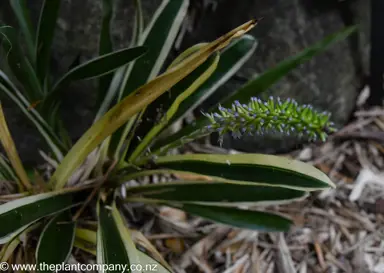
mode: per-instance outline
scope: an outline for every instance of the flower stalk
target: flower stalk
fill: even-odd
[[[248,104],[242,104],[238,101],[234,102],[231,108],[226,108],[219,105],[218,112],[209,114],[203,113],[212,122],[204,129],[211,132],[218,132],[221,137],[221,142],[224,134],[230,132],[234,138],[239,138],[245,135],[257,135],[272,134],[295,135],[300,138],[304,137],[312,141],[320,140],[325,141],[329,133],[335,132],[334,124],[330,120],[330,115],[327,111],[321,113],[317,111],[310,105],[299,105],[294,99],[288,99],[284,101],[270,97],[268,101],[264,102],[258,98],[252,97]]]

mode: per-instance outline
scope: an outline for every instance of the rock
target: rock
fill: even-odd
[[[254,55],[234,78],[219,91],[227,93],[242,85],[245,81],[273,66],[285,58],[320,40],[326,36],[343,28],[345,24],[334,0],[309,1],[299,0],[282,0],[264,1],[244,0],[240,1],[224,0],[191,0],[193,19],[192,30],[185,34],[180,51],[195,43],[212,40],[251,18],[264,18],[252,32],[259,40],[259,47]],[[319,109],[331,111],[337,124],[342,125],[347,121],[353,108],[361,78],[357,66],[368,67],[353,57],[353,50],[346,41],[341,43],[297,69],[272,88],[267,95],[277,95],[294,98],[302,103],[310,103]],[[97,55],[98,41],[102,12],[102,0],[85,0],[81,1],[63,0],[53,46],[52,74],[57,77],[63,74],[79,55],[81,63]],[[95,110],[94,80],[72,84],[62,98],[62,117],[75,141],[93,121]],[[14,106],[5,101],[7,117],[11,120],[10,124],[11,130],[16,139],[22,158],[27,161],[36,161],[36,147],[42,147],[43,142],[33,128],[27,125]],[[118,0],[112,30],[116,49],[129,45],[134,15],[133,1]],[[290,149],[298,143],[295,139],[256,138],[250,137],[235,141],[229,140],[223,143],[229,147],[246,151],[277,152]],[[364,0],[347,0],[359,21],[367,22],[368,3]],[[150,17],[162,0],[142,0],[145,22],[149,21]],[[0,1],[0,19],[14,26],[14,19],[6,1]],[[42,0],[29,2],[32,20],[37,23]],[[364,33],[359,39],[359,44],[363,44],[361,52],[367,52],[367,37]],[[364,32],[368,31],[365,23]]]
[[[102,0],[86,0],[82,1],[62,0],[52,50],[52,74],[56,78],[64,74],[78,57],[83,62],[93,57],[97,56],[102,14]],[[95,81],[83,81],[72,84],[62,95],[61,105],[62,109],[62,118],[74,140],[78,139],[91,124],[94,118],[95,110]],[[44,143],[39,134],[28,122],[14,104],[5,99],[3,94],[0,94],[12,134],[14,137],[23,160],[27,163],[39,162],[41,157],[36,154],[37,149],[44,148]],[[113,20],[112,33],[114,44],[118,49],[129,45],[132,32],[134,13],[133,1],[116,0],[115,16]],[[13,26],[17,24],[7,1],[0,1],[0,21]],[[151,16],[162,0],[143,0],[144,19],[147,24]],[[42,1],[28,1],[32,21],[36,25],[38,21]]]
[[[349,6],[339,6],[336,1],[308,1],[286,0],[263,1],[243,0],[234,5],[232,0],[223,0],[218,2],[216,10],[202,15],[199,24],[185,40],[185,48],[198,41],[208,41],[250,19],[255,18],[263,18],[251,33],[258,39],[259,45],[253,57],[249,60],[235,77],[219,90],[219,95],[231,92],[253,77],[274,66],[284,59],[321,40],[325,37],[346,27],[342,15],[345,8],[350,12],[355,13],[358,20],[364,22],[364,32],[368,31],[366,22],[369,21],[366,10],[369,10],[369,3],[363,0],[355,1],[347,1]],[[340,127],[348,120],[354,107],[356,98],[364,76],[361,72],[361,67],[366,67],[366,60],[363,66],[360,51],[366,53],[368,44],[366,35],[362,34],[359,38],[359,44],[351,46],[352,40],[346,40],[335,45],[324,53],[316,57],[288,75],[262,96],[265,98],[272,95],[284,98],[295,98],[299,103],[312,104],[316,109],[330,111],[334,122]],[[265,152],[269,153],[286,152],[301,143],[294,138],[281,138],[274,136],[266,137],[247,137],[237,140],[228,137],[224,142],[225,147],[251,152]],[[365,61],[368,54],[364,54]],[[356,59],[357,54],[361,59]],[[207,106],[212,103],[208,101]]]

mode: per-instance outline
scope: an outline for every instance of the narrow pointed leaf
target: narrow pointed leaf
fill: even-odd
[[[49,193],[45,193],[19,199],[0,205],[0,223],[8,223],[5,225],[0,225],[0,245],[10,240],[14,234],[16,234],[26,226],[33,223],[42,218],[65,210],[78,205],[82,203],[84,198],[84,192],[80,192],[76,193],[72,192],[53,192]]]
[[[4,176],[0,179],[3,179],[9,181],[16,181],[17,179],[17,177],[14,171],[10,165],[8,161],[3,154],[0,153],[0,175]]]
[[[135,18],[133,30],[132,41],[132,46],[136,46],[139,45],[143,32],[144,26],[144,22],[142,8],[141,0],[134,0],[136,12],[135,10]]]
[[[36,62],[35,61],[35,36],[32,23],[31,22],[29,13],[27,5],[27,0],[11,0],[10,4],[16,16],[18,23],[23,34],[25,38],[25,42],[27,47],[28,54],[32,63]]]
[[[28,190],[32,187],[26,172],[17,151],[15,144],[9,131],[2,107],[1,102],[0,103],[0,141],[10,161],[13,168],[21,183],[20,188],[24,188]]]
[[[164,138],[162,138],[155,142],[151,149],[154,155],[161,155],[166,154],[166,152],[172,149],[178,148],[188,143],[210,134],[202,129],[210,124],[210,120],[204,116],[199,118],[194,122],[184,127],[177,132]]]
[[[85,159],[89,153],[93,151],[100,143],[136,114],[166,91],[173,87],[175,84],[187,76],[208,59],[210,55],[224,48],[234,39],[244,34],[255,26],[255,21],[249,21],[204,47],[194,54],[189,57],[169,71],[163,74],[141,87],[110,110],[89,129],[72,148],[64,159],[61,165],[57,168],[50,181],[51,186],[60,189],[64,186],[70,176]]]
[[[16,234],[15,235],[12,239],[8,241],[8,243],[3,246],[0,252],[0,262],[7,262],[14,252],[17,247],[28,234],[30,232],[36,228],[40,226],[40,222],[35,224],[31,225],[20,231],[20,233]]]
[[[208,183],[205,181],[178,181],[178,182],[131,187],[127,188],[127,200],[133,200],[142,198],[166,201],[188,202],[201,203],[218,203],[231,205],[241,203],[257,203],[258,205],[273,204],[281,204],[306,197],[306,192],[286,188],[265,186],[261,185],[249,185],[210,181]]]
[[[35,126],[46,141],[57,160],[61,161],[63,157],[63,153],[66,149],[65,146],[56,135],[51,128],[34,108],[28,109],[30,103],[12,83],[4,73],[0,70],[0,91],[4,92],[19,108],[24,114]]]
[[[126,67],[122,67],[115,71],[115,72],[111,82],[108,88],[108,90],[104,97],[102,102],[96,115],[94,122],[95,122],[99,119],[109,110],[113,100],[114,100],[117,94],[118,94],[119,88],[123,79],[125,72],[127,68]]]
[[[100,264],[117,264],[130,266],[130,264],[137,264],[139,263],[137,250],[131,239],[128,231],[125,227],[120,215],[115,206],[107,206],[101,201],[99,201],[98,208],[98,220],[97,243],[97,262]]]
[[[10,240],[7,244],[2,246],[2,248],[0,252],[0,262],[6,262],[14,252],[17,247],[21,242],[19,236],[15,236],[12,240]]]
[[[154,78],[158,75],[165,61],[177,35],[188,8],[189,0],[163,0],[145,31],[140,37],[137,44],[146,46],[149,50],[148,54],[131,65],[127,70],[118,95],[118,102],[133,92],[138,88]],[[135,123],[131,122],[121,128],[112,136],[111,141],[110,154],[116,154],[121,148],[121,146],[127,136],[128,132],[136,128]],[[140,9],[140,1],[136,3]]]
[[[142,58],[136,61],[128,73],[123,85],[119,98],[122,99],[150,80],[157,76],[169,52],[180,27],[187,10],[189,2],[188,0],[164,0],[155,13],[149,25],[143,34],[139,43],[149,49],[148,53]]]
[[[281,62],[276,66],[266,71],[252,80],[251,80],[229,97],[224,99],[223,104],[226,107],[232,104],[235,100],[239,100],[241,102],[247,102],[251,96],[256,96],[265,91],[289,73],[300,65],[310,60],[317,55],[323,52],[336,43],[346,39],[349,36],[356,31],[356,27],[349,27],[328,36],[321,41],[305,49],[301,52]]]
[[[167,102],[172,98],[173,91],[168,91],[163,94],[153,102],[143,111],[133,119],[133,118],[122,128],[114,134],[111,143],[110,150],[114,151],[114,158],[121,161],[126,159],[130,155],[148,132],[154,126],[159,122],[165,110],[164,107],[171,105]],[[193,53],[195,53],[208,43],[203,43],[192,46],[179,55],[171,64],[168,68],[167,71],[171,70],[174,66],[184,60]],[[176,86],[179,86],[189,78],[193,76],[193,80],[195,78],[194,74],[197,75],[201,74],[201,66],[193,72],[179,83],[175,85],[172,89],[176,89]],[[126,146],[121,155],[119,152],[123,144]],[[208,59],[205,63],[209,63]],[[175,96],[179,95],[180,91]]]
[[[221,85],[225,84],[235,73],[239,71],[246,61],[252,56],[256,49],[257,45],[256,39],[250,35],[244,35],[243,37],[233,42],[221,53],[220,61],[217,68],[211,77],[190,96],[180,104],[181,105],[171,121],[175,121],[183,117],[190,112],[194,110],[204,101],[215,93]]]
[[[101,28],[99,42],[99,56],[107,54],[113,51],[113,46],[111,38],[111,23],[114,10],[113,11],[114,0],[102,0],[103,9],[102,7],[103,13]],[[112,73],[107,75],[103,76],[99,79],[99,89],[98,100],[99,102],[103,101],[113,77]]]
[[[134,149],[129,161],[134,161],[152,142],[155,137],[164,130],[171,120],[182,102],[186,99],[213,74],[221,57],[217,52],[215,55],[211,56],[208,60],[189,75],[177,84],[168,92],[159,97],[155,102],[149,105],[144,113],[141,124],[136,131],[135,135],[143,139],[139,141],[135,137],[131,145]],[[158,119],[153,116],[157,113],[159,115]]]
[[[105,75],[110,73],[114,71],[120,67],[140,57],[148,50],[144,47],[137,47],[133,48],[128,48],[117,51],[100,56],[93,59],[74,68],[62,77],[55,85],[51,92],[51,96],[57,92],[61,87],[69,82],[84,79],[89,79]]]
[[[36,258],[37,264],[50,264],[50,265],[66,263],[72,250],[75,236],[76,223],[72,221],[72,217],[71,212],[67,210],[58,214],[49,221],[42,232],[37,246],[36,254]],[[51,271],[38,271],[41,272],[53,272]]]
[[[258,95],[268,90],[272,85],[276,83],[294,69],[300,65],[308,61],[315,56],[325,51],[332,45],[346,38],[354,32],[356,31],[356,27],[349,27],[327,37],[321,41],[305,49],[301,52],[294,56],[290,57],[247,83],[229,97],[223,98],[221,102],[224,107],[229,107],[235,100],[239,100],[242,103],[249,101],[250,97]],[[205,117],[201,117],[196,120],[196,122],[185,127],[176,133],[158,142],[152,150],[157,150],[164,146],[175,148],[204,135],[198,133],[201,129],[209,124],[209,120]],[[214,111],[217,105],[216,103],[207,112]],[[181,137],[186,139],[184,141],[180,141]]]
[[[189,213],[224,224],[240,228],[260,231],[263,232],[279,232],[288,231],[292,223],[292,221],[284,217],[266,212],[247,210],[228,207],[223,207],[203,205],[193,204],[185,204],[181,205],[172,205],[175,207],[183,210]]]
[[[43,92],[36,74],[33,67],[28,58],[26,58],[21,47],[21,43],[18,36],[16,29],[6,26],[2,26],[4,27],[0,27],[0,41],[4,50],[6,54],[6,60],[13,74],[19,82],[25,86],[24,91],[27,96],[30,100],[35,101],[42,98]]]
[[[42,85],[46,81],[47,73],[49,69],[52,43],[56,27],[56,23],[60,7],[61,0],[44,0],[40,15],[36,40],[36,64],[38,77]]]
[[[331,187],[335,187],[333,183],[326,175],[316,168],[308,164],[298,161],[272,155],[252,154],[218,155],[195,154],[191,155],[180,155],[160,157],[154,161],[158,168],[165,168],[182,172],[197,173],[201,175],[209,176],[219,181],[234,182],[241,182],[278,186],[307,191],[325,189]]]
[[[84,229],[76,229],[75,246],[87,252],[96,256],[96,250],[97,236],[96,232],[90,230]],[[143,269],[142,273],[157,271],[155,272],[167,273],[172,272],[170,268],[167,270],[165,266],[161,263],[147,254],[137,249],[138,258]],[[144,241],[150,243],[145,237],[140,237],[140,242]],[[130,234],[131,233],[137,234],[137,231],[129,230]],[[158,253],[160,260],[165,260],[160,256],[162,255]],[[138,241],[138,242],[142,248],[142,245]],[[147,269],[147,271],[144,270]]]

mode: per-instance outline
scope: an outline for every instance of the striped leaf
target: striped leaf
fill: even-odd
[[[169,205],[185,211],[192,214],[224,224],[240,228],[260,231],[263,232],[281,232],[288,231],[292,223],[292,221],[282,216],[277,215],[265,212],[241,209],[230,207],[224,207],[196,204],[169,204]]]
[[[137,250],[124,223],[122,218],[115,205],[109,206],[105,204],[100,200],[97,207],[98,219],[97,244],[97,262],[100,264],[117,264],[130,266],[132,264],[139,264],[140,262]],[[132,271],[133,272],[141,272],[139,271]]]
[[[282,204],[301,199],[307,196],[306,192],[286,188],[257,185],[249,185],[230,183],[211,181],[177,181],[177,182],[147,185],[127,188],[127,201],[139,201],[143,199],[149,199],[155,201],[172,201],[185,203],[216,204],[232,206],[242,204],[250,203],[259,205]]]
[[[110,84],[107,92],[103,98],[103,100],[96,115],[94,122],[98,120],[109,110],[112,103],[118,93],[120,86],[127,68],[125,66],[120,68],[114,73],[114,74]]]
[[[115,151],[114,158],[115,158],[121,161],[126,159],[134,150],[143,137],[162,119],[159,116],[165,112],[164,105],[170,105],[168,101],[172,98],[172,94],[175,94],[176,90],[171,91],[165,93],[149,105],[141,114],[130,120],[130,122],[122,129],[115,134],[112,140],[110,149]],[[195,53],[207,43],[203,44],[200,44],[193,46],[182,53],[174,60],[168,68],[169,70],[193,53]],[[195,71],[171,89],[174,89],[183,82],[194,74],[199,73]],[[120,156],[119,151],[124,142],[126,147]],[[118,143],[116,143],[116,139],[120,139]],[[179,89],[179,91],[177,95],[181,94]],[[196,69],[200,71],[200,67]],[[128,138],[124,137],[128,134]],[[208,63],[209,59],[205,62]],[[163,119],[161,120],[165,121],[167,120]]]
[[[20,238],[17,234],[15,237],[10,240],[7,244],[3,245],[1,250],[0,253],[0,262],[6,262],[12,255],[17,247],[21,242]],[[21,234],[26,235],[23,230],[21,233]]]
[[[33,67],[28,58],[26,58],[23,52],[17,31],[13,27],[4,26],[0,28],[0,32],[3,36],[0,40],[2,43],[3,48],[6,55],[7,64],[8,64],[13,74],[16,78],[24,87],[23,91],[30,101],[37,101],[43,97],[43,91]]]
[[[141,0],[136,0],[134,1],[135,5],[135,18],[133,30],[132,40],[131,42],[133,46],[136,46],[140,44],[141,38],[143,33],[144,25],[144,20],[143,16]]]
[[[91,254],[96,256],[96,250],[97,235],[95,231],[84,229],[77,229],[76,231],[75,246]],[[142,273],[152,272],[154,271],[162,273],[167,273],[172,272],[170,266],[165,266],[161,263],[147,254],[137,249],[138,257],[141,265],[143,269]],[[139,241],[142,242],[144,241],[150,243],[145,237],[140,236]],[[155,250],[158,254],[158,258],[166,263],[160,254]],[[129,230],[130,233],[138,234],[138,232],[133,230]],[[152,250],[151,254],[154,252]],[[142,247],[142,244],[139,245]]]
[[[10,165],[8,161],[2,153],[0,153],[0,180],[3,179],[3,180],[12,181],[17,181],[17,177],[14,171]]]
[[[133,162],[152,142],[157,135],[162,132],[173,118],[182,102],[186,99],[213,74],[220,60],[220,55],[217,53],[210,57],[207,61],[185,78],[173,87],[169,92],[165,93],[154,102],[148,106],[141,120],[140,126],[138,128],[135,133],[136,138],[133,139],[131,146],[134,150],[128,161]],[[157,113],[159,115],[159,119],[153,118]],[[142,140],[138,140],[137,136],[143,139]]]
[[[44,85],[47,80],[47,73],[49,70],[52,43],[56,27],[56,23],[60,7],[61,0],[44,0],[40,15],[36,40],[36,64],[37,74],[41,84]]]
[[[138,45],[144,45],[150,50],[144,57],[138,60],[127,69],[118,96],[118,102],[149,81],[156,77],[159,73],[173,44],[187,11],[190,0],[164,0],[156,11],[150,23],[138,41]],[[128,134],[128,132],[133,130],[137,124],[132,121],[125,126],[117,131],[112,137],[111,142],[110,153],[117,157],[122,145]],[[138,6],[138,12],[140,12],[140,1],[136,2]]]
[[[183,19],[186,14],[189,2],[188,0],[164,0],[155,13],[149,25],[143,34],[139,43],[149,49],[148,53],[142,58],[136,61],[128,72],[123,83],[123,87],[118,98],[122,99],[134,91],[139,87],[145,84],[157,76],[173,44],[175,38],[181,25]]]
[[[130,62],[140,57],[148,51],[145,47],[135,47],[133,48],[127,48],[117,51],[112,52],[95,58],[80,65],[74,68],[68,72],[56,83],[51,92],[49,96],[54,96],[58,90],[59,90],[69,82],[84,79],[89,79],[106,75],[114,71],[120,67],[125,65]]]
[[[72,216],[69,210],[67,210],[58,214],[49,221],[42,232],[39,239],[36,251],[36,258],[37,264],[61,264],[67,261],[72,250],[75,236],[76,223],[72,221]],[[47,270],[45,271],[38,271],[41,272],[53,272]]]
[[[180,106],[177,112],[174,116],[171,122],[178,120],[197,108],[204,101],[215,93],[221,85],[225,84],[244,64],[254,53],[257,47],[257,41],[252,35],[245,35],[244,36],[233,42],[221,53],[220,61],[217,68],[211,77],[190,96],[180,104]],[[224,95],[228,97],[228,94]]]
[[[105,95],[100,95],[100,100],[102,100],[97,114],[95,120],[96,121],[109,110],[112,103],[119,93],[121,85],[129,68],[131,64],[128,64],[120,68],[115,71],[113,76],[109,80],[108,78],[109,84],[108,86],[100,81],[101,86],[99,87],[104,90],[103,93]],[[133,31],[133,36],[131,44],[131,48],[139,45],[138,40],[142,35],[143,21],[143,17],[141,5],[141,0],[135,0],[136,9],[135,18],[135,25]],[[105,7],[103,19],[103,29],[101,34],[102,36],[100,42],[105,40],[105,38],[110,36],[110,20],[109,16],[112,12],[113,0],[103,0],[103,6]],[[103,42],[103,47],[100,44],[100,49],[102,48],[109,49],[109,41]],[[100,50],[100,56],[102,53]],[[108,74],[107,77],[111,77]]]
[[[29,57],[32,64],[34,64],[35,60],[35,36],[33,28],[33,26],[30,19],[29,10],[27,6],[27,0],[11,0],[10,4],[16,17],[21,30],[25,38],[25,42],[28,54]]]
[[[32,122],[39,132],[43,137],[47,143],[55,157],[59,161],[61,161],[63,157],[63,153],[66,149],[65,146],[52,130],[52,129],[34,108],[28,109],[30,104],[27,100],[2,71],[0,71],[0,91],[4,92],[19,108],[25,115],[28,119],[28,120]]]
[[[218,155],[196,154],[190,155],[179,155],[160,157],[154,160],[157,168],[163,168],[178,172],[195,173],[202,175],[211,177],[215,180],[232,183],[243,183],[252,185],[256,184],[278,186],[288,188],[308,191],[325,189],[331,187],[336,187],[333,183],[326,175],[316,168],[308,164],[298,161],[272,155],[252,154]]]
[[[89,153],[90,153],[103,141],[136,114],[180,81],[191,73],[208,59],[214,53],[224,48],[234,39],[244,34],[255,26],[255,21],[250,21],[235,29],[213,42],[208,44],[173,68],[138,89],[110,110],[89,129],[72,148],[66,156],[51,178],[50,182],[51,186],[57,189],[63,188],[65,184],[74,171],[81,165]]]
[[[238,90],[234,92],[231,96],[223,98],[210,108],[207,112],[211,112],[215,110],[219,102],[225,107],[229,107],[235,100],[239,100],[242,103],[247,103],[252,96],[256,96],[266,91],[272,86],[294,69],[313,58],[313,57],[322,53],[332,45],[346,38],[353,33],[357,29],[354,27],[349,27],[331,35],[319,42],[305,49],[301,52],[294,56],[290,57],[262,74],[251,80]],[[157,143],[152,150],[160,150],[161,146],[165,148],[161,149],[164,151],[171,148],[176,148],[205,135],[200,133],[201,129],[209,124],[209,120],[205,117],[199,117],[195,123],[186,126],[176,133],[163,139]]]
[[[20,233],[15,234],[15,236],[9,240],[6,244],[2,246],[2,248],[0,252],[0,262],[6,262],[10,260],[8,259],[12,256],[18,245],[22,243],[23,238],[25,238],[28,234],[30,232],[40,226],[40,222],[35,224],[31,225],[20,231]]]
[[[114,0],[103,0],[102,2],[103,8],[103,12],[101,28],[99,40],[99,56],[100,56],[113,52],[113,46],[111,38],[111,26],[112,18],[114,10],[113,11]],[[106,95],[110,84],[114,75],[109,74],[104,76],[100,77],[99,82],[98,105],[100,105]]]
[[[0,222],[8,224],[4,225],[0,225],[0,244],[8,242],[14,235],[18,233],[26,227],[42,218],[65,210],[83,203],[84,196],[82,196],[83,192],[51,192],[31,196],[19,199],[0,205]]]

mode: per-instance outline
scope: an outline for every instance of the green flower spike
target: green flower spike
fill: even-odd
[[[296,135],[299,137],[305,137],[312,141],[320,140],[325,141],[329,133],[335,132],[334,124],[329,121],[330,114],[326,112],[320,113],[314,110],[311,105],[299,105],[295,100],[289,99],[283,102],[279,98],[275,99],[271,97],[267,102],[263,102],[258,98],[252,97],[251,101],[248,105],[235,101],[230,109],[219,106],[217,113],[202,113],[211,120],[211,124],[204,129],[210,132],[218,132],[221,137],[220,141],[222,141],[222,136],[231,131],[233,138],[239,138],[245,134],[251,135],[258,134],[256,135],[273,134]]]

